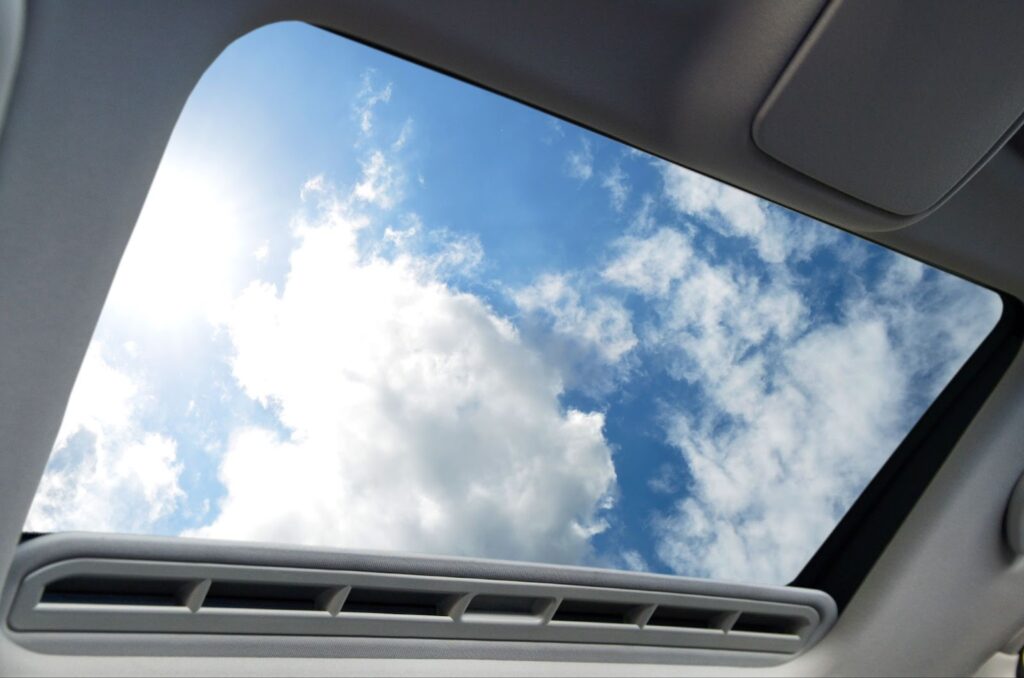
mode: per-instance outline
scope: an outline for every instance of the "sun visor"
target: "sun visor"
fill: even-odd
[[[758,112],[753,127],[754,142],[768,155],[814,179],[866,203],[900,216],[920,215],[934,209],[965,183],[1014,134],[1024,118],[1024,2],[967,3],[956,0],[917,0],[906,2],[852,2],[839,0],[828,5]]]

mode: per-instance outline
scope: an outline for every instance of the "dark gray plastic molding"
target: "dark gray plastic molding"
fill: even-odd
[[[753,125],[753,140],[765,153],[805,175],[869,204],[899,216],[921,215],[937,207],[972,177],[1024,122],[1024,39],[1024,2],[963,2],[959,0],[906,0],[899,2],[831,1],[759,110]]]

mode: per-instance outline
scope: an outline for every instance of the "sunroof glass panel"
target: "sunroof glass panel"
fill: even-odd
[[[86,530],[193,536],[581,564],[753,582],[785,583],[795,576],[931,402],[997,322],[1002,304],[996,294],[836,229],[509,100],[307,25],[287,23],[259,29],[232,44],[199,81],[174,131],[87,353],[26,527],[30,531]]]

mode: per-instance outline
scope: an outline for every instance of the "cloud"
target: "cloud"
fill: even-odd
[[[627,550],[623,552],[622,557],[625,568],[632,571],[643,572],[649,571],[649,565],[642,555],[637,550]]]
[[[578,341],[584,346],[595,350],[602,360],[610,364],[618,362],[638,344],[633,330],[629,311],[617,299],[599,294],[591,294],[585,303],[580,293],[572,284],[567,276],[547,274],[540,277],[531,285],[514,292],[513,299],[521,311],[528,313],[541,313],[552,320],[554,332]]]
[[[657,199],[651,193],[644,193],[640,199],[640,205],[632,217],[630,224],[631,230],[636,234],[640,234],[647,233],[655,229],[657,225],[654,216],[654,211],[658,203]]]
[[[682,276],[693,255],[692,249],[686,238],[675,229],[663,228],[652,236],[644,238],[626,236],[613,243],[613,248],[618,251],[618,256],[604,268],[601,274],[604,279],[648,296],[662,296],[668,293],[671,284]]]
[[[310,178],[304,183],[300,189],[300,199],[304,201],[308,199],[311,195],[321,194],[325,192],[327,188],[326,178],[321,173]]]
[[[849,299],[850,313],[863,315],[873,313],[884,320],[895,344],[903,348],[901,358],[904,370],[915,377],[912,396],[916,398],[916,407],[923,408],[954,375],[994,325],[1001,313],[1002,303],[998,295],[959,278],[945,274],[906,257],[892,254],[876,283],[873,294]]]
[[[203,536],[579,563],[589,557],[591,536],[606,528],[601,515],[614,493],[615,472],[601,414],[561,407],[562,378],[522,341],[515,327],[475,296],[455,290],[440,278],[437,267],[406,251],[389,258],[356,246],[369,220],[344,208],[349,200],[320,195],[318,216],[298,228],[284,287],[255,281],[237,300],[226,327],[233,347],[232,372],[247,395],[274,408],[288,434],[249,425],[234,431],[218,472],[226,494],[216,518],[195,533]],[[462,253],[448,252],[451,266],[467,259]]]
[[[431,240],[441,245],[431,253],[426,253],[414,258],[412,265],[424,266],[431,277],[439,278],[472,277],[484,262],[484,250],[477,235],[453,234],[445,229],[436,229],[430,232]]]
[[[583,138],[579,149],[569,152],[566,158],[566,170],[569,176],[584,182],[588,181],[592,176],[594,171],[593,164],[593,154],[591,144],[588,139]]]
[[[412,119],[407,119],[403,124],[399,132],[399,135],[391,145],[392,151],[398,151],[403,149],[409,142],[413,136],[414,125]]]
[[[393,208],[403,197],[404,178],[398,166],[389,160],[382,151],[378,150],[372,152],[362,164],[362,176],[354,188],[353,197],[358,200],[378,207],[385,210]]]
[[[722,378],[738,367],[753,369],[757,365],[745,359],[772,339],[788,340],[799,332],[806,321],[807,310],[799,293],[775,279],[767,283],[741,267],[711,264],[699,258],[688,269],[671,296],[661,308],[660,322],[651,328],[647,341],[667,352],[664,357],[671,372],[678,378],[696,382]]]
[[[389,102],[392,95],[392,84],[390,83],[379,89],[375,88],[373,82],[374,71],[370,69],[363,73],[362,80],[362,86],[356,97],[356,102],[353,107],[363,135],[368,136],[373,132],[374,110],[378,105]]]
[[[762,260],[775,264],[804,258],[812,251],[826,242],[834,241],[835,235],[825,228],[808,228],[804,225],[793,226],[798,217],[752,195],[705,176],[666,162],[658,161],[663,181],[664,194],[670,205],[682,214],[700,218],[722,235],[749,240]]]
[[[270,253],[270,245],[268,240],[264,240],[253,252],[253,257],[256,261],[261,263],[266,261]]]
[[[630,188],[625,174],[620,166],[616,164],[611,171],[602,177],[601,185],[608,191],[611,204],[615,210],[621,212],[624,207],[630,191]]]
[[[387,152],[377,149],[369,151],[360,162],[361,172],[350,192],[344,195],[321,174],[312,176],[300,187],[299,196],[304,203],[312,203],[322,211],[357,215],[361,209],[376,208],[384,212],[392,211],[404,200],[406,179],[404,170],[397,157],[397,150],[393,148]],[[304,215],[298,215],[295,220],[298,228],[303,228]],[[398,230],[388,227],[392,235],[388,238],[400,237]],[[366,221],[366,216],[352,216],[353,219]],[[403,219],[409,220],[409,215],[403,215]]]
[[[418,214],[410,212],[399,216],[404,228],[385,227],[382,239],[374,244],[373,250],[375,254],[400,260],[402,264],[417,272],[426,279],[454,280],[459,279],[473,279],[484,262],[484,250],[477,235],[454,232],[446,228],[425,228]]]
[[[178,460],[175,441],[165,436],[143,430],[138,423],[140,385],[104,360],[101,346],[94,342],[90,346],[77,379],[50,461],[41,481],[26,523],[26,531],[85,529],[95,531],[151,531],[155,523],[175,511],[183,494],[178,482],[182,467]]]
[[[958,369],[965,354],[957,346],[975,346],[998,316],[998,302],[990,293],[935,272],[921,276],[903,260],[891,255],[886,271],[877,282],[846,298],[838,320],[811,322],[805,298],[781,275],[765,283],[741,267],[696,260],[657,307],[661,323],[646,337],[662,350],[673,376],[697,386],[702,397],[693,403],[664,403],[662,416],[668,442],[679,450],[689,474],[685,496],[656,521],[657,555],[677,573],[726,579],[784,584],[798,572],[954,370]],[[939,307],[977,307],[969,338],[960,339],[935,310]],[[676,480],[652,478],[655,487],[672,486]],[[933,371],[943,374],[942,379],[928,378]]]
[[[118,270],[104,310],[140,330],[144,326],[158,336],[179,330],[190,322],[201,323],[217,320],[236,293],[241,271],[248,266],[253,249],[246,241],[237,189],[225,174],[191,161],[186,153],[169,152],[161,163]],[[181,275],[183,265],[187,267],[189,275]]]
[[[546,128],[546,132],[541,138],[542,143],[549,146],[559,140],[565,137],[565,125],[557,119],[553,117],[545,117]]]
[[[670,413],[668,441],[681,451],[693,478],[688,497],[679,502],[674,513],[660,522],[659,556],[675,570],[725,579],[782,584],[795,575],[828,533],[865,482],[891,452],[903,429],[902,401],[907,379],[887,338],[884,324],[866,319],[813,332],[779,354],[777,366],[763,359],[750,371],[747,362],[704,384],[716,413],[699,417],[681,410]]]
[[[390,144],[368,150],[361,162],[361,175],[355,186],[345,200],[349,207],[355,201],[387,211],[392,209],[403,200],[406,180],[402,165],[397,160],[413,136],[414,120],[407,118]],[[375,71],[370,69],[363,73],[363,84],[353,107],[359,120],[361,133],[364,139],[371,137],[373,132],[374,112],[378,105],[390,102],[393,91],[392,83],[376,90],[373,83]],[[323,194],[327,187],[322,176],[315,177],[305,184],[301,192],[303,198],[310,192]],[[333,192],[330,198],[337,202],[340,198]]]

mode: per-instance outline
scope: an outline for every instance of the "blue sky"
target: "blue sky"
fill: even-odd
[[[121,531],[547,561],[772,583],[791,580],[930,402],[995,323],[1001,310],[996,295],[779,207],[512,102],[309,26],[282,23],[253,32],[228,48],[201,79],[181,115],[98,325],[26,528]]]

